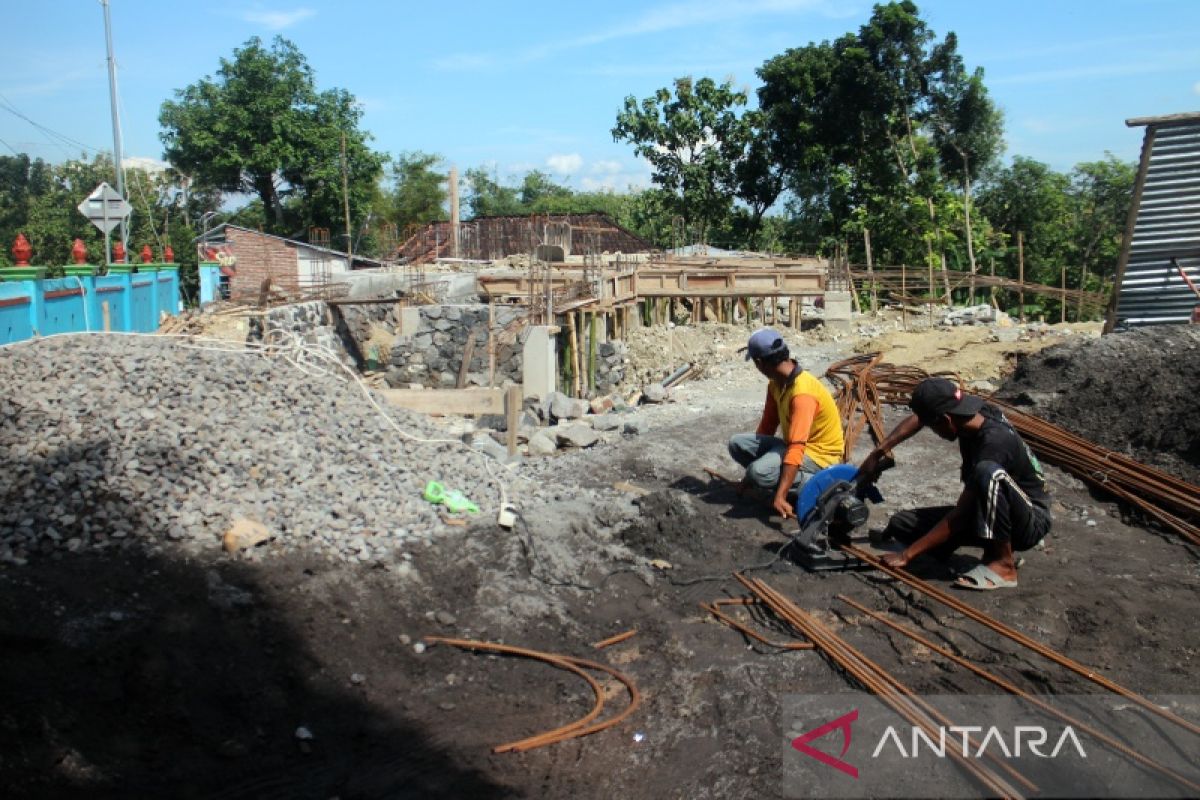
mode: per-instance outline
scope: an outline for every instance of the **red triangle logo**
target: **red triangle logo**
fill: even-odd
[[[807,755],[856,779],[860,777],[857,768],[836,757],[817,750],[807,743],[818,739],[835,730],[841,730],[843,737],[843,745],[840,756],[845,756],[851,743],[852,733],[851,724],[858,719],[858,710],[856,709],[842,716],[808,732],[792,740],[791,746],[798,751]]]

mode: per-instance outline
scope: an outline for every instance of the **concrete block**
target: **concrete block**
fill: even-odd
[[[531,326],[523,348],[523,361],[522,379],[523,393],[525,397],[536,396],[547,398],[556,388],[558,381],[557,362],[555,348],[555,340],[546,326]]]

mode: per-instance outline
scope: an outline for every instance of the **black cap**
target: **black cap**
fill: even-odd
[[[929,425],[945,414],[964,416],[972,416],[980,410],[984,404],[984,400],[977,396],[964,393],[954,382],[944,378],[928,378],[920,383],[914,391],[908,406],[919,418],[923,424]]]

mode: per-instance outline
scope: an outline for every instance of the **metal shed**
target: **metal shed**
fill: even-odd
[[[1200,111],[1166,116],[1129,119],[1125,123],[1131,127],[1142,126],[1146,128],[1133,197],[1116,274],[1116,287],[1105,327],[1107,333],[1118,325],[1133,326],[1188,323],[1192,320],[1194,309],[1200,306],[1200,200]]]

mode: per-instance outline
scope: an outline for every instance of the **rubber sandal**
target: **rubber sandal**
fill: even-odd
[[[990,591],[1002,588],[1016,588],[1019,583],[1015,580],[1008,580],[1000,576],[984,564],[978,564],[974,568],[960,576],[954,583],[955,587],[979,591]]]

